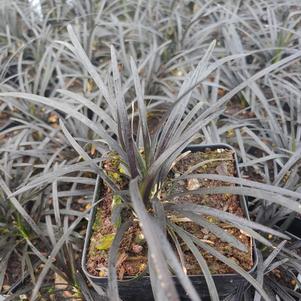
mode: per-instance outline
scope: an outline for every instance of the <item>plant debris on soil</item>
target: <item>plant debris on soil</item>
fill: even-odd
[[[236,176],[236,167],[232,150],[225,149],[209,150],[202,152],[189,153],[176,162],[172,168],[161,190],[161,199],[167,194],[202,188],[209,188],[234,185],[229,183],[214,180],[202,179],[191,179],[174,182],[171,180],[185,173],[204,174],[218,174],[232,176]],[[90,242],[87,261],[87,271],[94,276],[106,277],[108,270],[108,253],[116,232],[117,224],[112,221],[112,212],[116,206],[119,197],[115,195],[110,188],[104,184],[101,204],[97,211],[93,227],[93,231]],[[239,250],[220,239],[206,229],[190,221],[176,222],[181,227],[206,243],[214,247],[218,251],[235,262],[247,271],[253,267],[251,238],[240,230],[215,218],[207,216],[208,221],[217,225],[232,235],[246,246],[247,252]],[[133,223],[124,235],[120,246],[119,255],[116,266],[118,278],[122,279],[127,276],[131,277],[141,274],[147,267],[147,247],[138,220],[137,222],[128,210],[121,218],[132,219]],[[239,197],[231,194],[197,195],[188,194],[172,200],[179,203],[190,203],[208,206],[234,214],[240,217],[244,216]],[[106,172],[121,188],[127,184],[121,172],[120,162],[114,157],[104,162],[104,168]],[[210,254],[199,249],[213,274],[224,274],[233,272],[233,270]],[[194,256],[183,242],[182,249],[184,256],[186,270],[189,275],[197,275],[203,273]]]
[[[120,205],[120,197],[114,194],[108,186],[103,185],[102,201],[100,206],[97,210],[95,221],[93,225],[93,231],[88,252],[87,269],[91,275],[103,277],[107,276],[108,268],[108,253],[116,233],[118,221],[112,222],[112,214],[113,210]],[[130,211],[123,210],[121,219],[127,219],[132,220],[132,224],[124,234],[119,250],[119,256],[117,260],[116,266],[118,278],[122,279],[127,276],[133,276],[138,275],[146,269],[147,263],[147,254],[146,243],[140,227],[138,221],[135,221]],[[110,156],[112,157],[104,162],[103,167],[109,177],[121,188],[127,185],[127,181],[123,175],[119,159],[117,156]]]
[[[217,174],[229,176],[237,176],[233,150],[223,149],[211,150],[209,149],[203,152],[194,152],[190,153],[179,160],[172,169],[170,176],[170,181],[166,181],[164,189],[169,194],[179,193],[181,192],[203,188],[211,188],[225,186],[233,186],[233,184],[227,183],[221,181],[205,179],[191,179],[172,182],[171,179],[187,173],[198,174]],[[215,224],[227,232],[232,235],[246,246],[248,251],[244,252],[223,241],[210,232],[206,229],[189,221],[176,223],[181,227],[209,245],[213,247],[218,251],[235,262],[247,271],[253,267],[251,238],[242,231],[213,217],[207,216],[208,221]],[[207,206],[221,210],[242,217],[244,213],[240,203],[240,199],[237,195],[227,194],[202,195],[198,194],[187,194],[184,196],[174,198],[173,201],[179,203],[189,203]],[[224,274],[233,272],[233,270],[210,254],[200,249],[200,251],[206,260],[210,270],[214,274]],[[183,244],[183,250],[187,273],[191,275],[196,275],[201,274],[201,269],[193,255],[185,244]]]

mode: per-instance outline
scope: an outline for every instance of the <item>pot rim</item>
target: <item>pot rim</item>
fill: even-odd
[[[94,221],[95,215],[96,206],[91,209],[88,217],[88,221],[87,230],[85,236],[84,244],[81,261],[82,269],[87,277],[95,281],[99,281],[101,280],[106,281],[108,277],[95,276],[89,273],[86,266],[86,262],[90,240],[92,233],[92,229]],[[223,143],[219,143],[215,144],[192,144],[186,147],[183,152],[190,150],[197,151],[211,148],[212,149],[228,149],[233,151],[233,154],[236,168],[237,178],[240,178],[240,174],[237,157],[235,149],[231,146],[227,144]],[[257,249],[254,238],[251,238],[252,257],[253,261],[253,266],[250,270],[245,272],[250,274],[254,273],[257,267],[258,261]],[[96,179],[96,183],[93,195],[92,205],[96,203],[99,197],[101,183],[101,179],[99,174]],[[230,278],[243,278],[240,274],[236,273],[228,273],[226,274],[212,274],[212,278],[216,279],[225,277]],[[135,277],[126,276],[123,280],[118,280],[118,283],[126,283],[140,279],[150,279],[151,276],[145,275],[140,277],[139,276]],[[240,194],[240,203],[243,210],[246,218],[250,221],[249,213],[246,200],[244,196]],[[189,278],[196,279],[204,279],[204,275],[201,274],[197,275],[189,275]],[[172,278],[177,278],[176,276],[172,276]]]

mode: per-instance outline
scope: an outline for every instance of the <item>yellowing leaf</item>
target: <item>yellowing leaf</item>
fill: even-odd
[[[119,172],[122,174],[126,174],[126,172],[124,168],[120,165],[119,168]]]
[[[93,80],[89,79],[87,83],[87,90],[90,94],[93,90],[95,86],[94,83],[94,81]]]
[[[112,209],[113,209],[120,205],[121,203],[122,205],[122,198],[118,195],[114,194],[113,196],[112,205]]]
[[[115,233],[111,233],[111,234],[104,235],[100,240],[100,242],[96,247],[96,249],[101,250],[108,250],[111,246],[115,236]]]

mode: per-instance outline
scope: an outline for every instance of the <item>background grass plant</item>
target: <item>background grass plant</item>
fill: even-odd
[[[98,165],[109,146],[120,151],[116,138],[119,134],[118,119],[128,112],[140,117],[145,150],[149,145],[145,123],[146,117],[159,112],[163,115],[173,108],[176,113],[167,120],[166,130],[158,140],[154,158],[158,159],[167,147],[172,147],[181,135],[195,134],[194,141],[203,143],[226,142],[235,148],[240,160],[242,194],[252,191],[249,205],[252,220],[272,228],[280,221],[289,221],[299,215],[300,191],[301,112],[300,47],[300,1],[265,0],[259,1],[170,1],[76,1],[64,2],[42,1],[41,13],[32,8],[29,1],[12,1],[0,0],[0,234],[0,292],[9,296],[7,300],[16,300],[24,294],[33,300],[62,297],[86,300],[99,300],[95,293],[87,284],[79,265],[87,214],[90,208],[96,175],[103,176]],[[263,289],[270,299],[293,300],[300,298],[298,274],[300,270],[300,242],[283,242],[274,236],[261,236],[257,235],[260,258],[256,278],[259,288]],[[240,289],[225,300],[260,300],[260,295],[251,287]],[[138,198],[136,183],[132,182],[131,192]],[[116,96],[123,97],[118,104],[114,104]],[[160,159],[154,169],[162,168]],[[123,113],[116,109],[124,104]],[[115,83],[120,72],[120,85]],[[153,163],[149,158],[148,167]]]

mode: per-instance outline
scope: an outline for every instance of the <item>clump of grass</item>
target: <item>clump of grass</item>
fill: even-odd
[[[98,165],[103,154],[112,149],[118,151],[127,164],[131,185],[129,201],[144,219],[145,212],[139,205],[140,197],[145,201],[149,200],[154,184],[165,175],[169,165],[192,139],[210,142],[227,141],[235,147],[240,157],[244,176],[259,180],[262,184],[241,180],[243,195],[252,192],[252,217],[256,221],[270,226],[292,217],[299,210],[295,201],[300,198],[298,190],[300,158],[300,128],[299,123],[300,99],[298,14],[294,13],[300,5],[296,0],[288,3],[278,0],[234,4],[229,1],[180,3],[172,1],[159,1],[154,4],[145,1],[107,2],[95,1],[91,4],[80,2],[55,7],[46,0],[42,7],[42,15],[34,12],[28,4],[4,1],[0,27],[1,59],[1,110],[9,113],[1,134],[0,172],[1,176],[1,227],[3,235],[1,254],[0,286],[5,285],[8,264],[14,256],[19,257],[24,276],[31,285],[24,284],[23,289],[29,294],[33,288],[33,299],[37,298],[39,289],[45,285],[55,290],[54,273],[59,274],[88,300],[93,298],[78,270],[77,252],[82,241],[85,215],[82,211],[89,202],[95,175],[104,176]],[[280,244],[269,257],[268,252],[271,242],[254,233],[259,241],[269,247],[263,247],[264,264],[259,263],[257,287],[288,300],[300,294],[287,285],[281,286],[269,272],[287,269],[294,278],[300,262],[295,250],[296,246]],[[145,115],[162,107],[169,109],[162,132],[153,142],[149,137]],[[131,125],[132,116],[139,118],[139,130],[133,131]],[[71,22],[76,30],[68,35],[66,25]],[[111,43],[115,47],[116,59],[111,62]],[[136,151],[144,146],[145,158],[141,157]],[[214,38],[217,42],[217,47],[208,48]],[[59,118],[64,124],[60,131]],[[114,79],[108,76],[114,70]],[[246,294],[255,295],[250,289]]]

